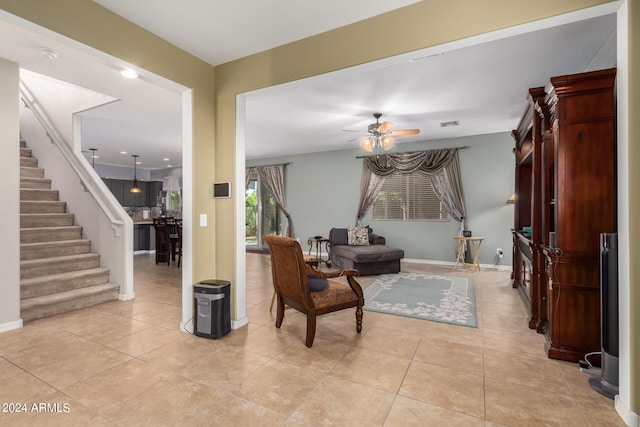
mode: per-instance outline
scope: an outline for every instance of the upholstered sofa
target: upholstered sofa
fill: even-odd
[[[332,228],[329,234],[329,254],[331,262],[336,266],[346,270],[351,269],[355,269],[362,275],[371,275],[393,273],[398,273],[400,270],[400,261],[404,256],[404,250],[392,247],[386,245],[386,240],[383,236],[372,233],[372,229],[368,228],[368,244],[350,245],[348,235],[347,228]]]

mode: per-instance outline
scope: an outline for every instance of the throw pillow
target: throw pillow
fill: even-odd
[[[327,279],[322,277],[319,277],[311,275],[307,275],[308,277],[308,284],[310,292],[321,292],[329,288],[329,283]]]
[[[369,245],[369,232],[367,228],[359,227],[354,227],[348,226],[347,229],[348,237],[348,241],[349,245],[356,246],[360,246]]]
[[[333,228],[330,232],[330,237],[331,245],[348,245],[348,236],[346,228]]]

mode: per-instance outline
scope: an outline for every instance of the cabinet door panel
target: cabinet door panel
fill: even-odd
[[[118,179],[111,179],[111,184],[110,188],[112,192],[118,201],[123,207],[124,205],[123,192],[123,181]]]

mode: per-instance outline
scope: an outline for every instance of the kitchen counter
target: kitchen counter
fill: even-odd
[[[153,219],[150,217],[146,219],[145,219],[141,216],[131,216],[131,218],[134,224],[153,224]]]
[[[134,253],[141,253],[155,251],[155,230],[153,226],[153,221],[140,219],[139,221],[134,220]]]

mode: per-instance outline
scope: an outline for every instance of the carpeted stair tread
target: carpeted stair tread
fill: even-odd
[[[40,230],[45,229],[49,229],[53,231],[55,231],[61,229],[71,229],[69,228],[77,229],[81,229],[82,227],[78,225],[74,225],[70,226],[65,226],[45,227],[31,227],[21,228],[21,231]]]
[[[59,190],[44,189],[22,188],[20,190],[20,201],[59,201]]]
[[[82,236],[82,227],[75,225],[71,226],[43,227],[27,228],[20,228],[20,244],[53,241],[62,241],[76,239],[80,239]]]
[[[20,283],[23,286],[30,286],[44,283],[48,281],[55,282],[59,282],[67,280],[71,280],[79,278],[93,275],[95,276],[104,274],[109,272],[108,268],[100,267],[96,267],[90,269],[80,270],[37,277],[22,279]]]
[[[69,245],[73,245],[81,243],[90,243],[90,240],[86,239],[70,239],[70,240],[50,242],[41,242],[25,243],[21,244],[21,247],[28,248],[40,247],[42,248],[49,247],[53,248],[61,246]]]
[[[20,177],[20,188],[23,189],[30,188],[47,189],[51,189],[51,183],[52,183],[51,179],[46,178],[32,177]]]
[[[88,307],[117,299],[119,289],[119,285],[110,283],[107,283],[49,295],[30,298],[21,300],[21,316],[24,321],[29,321],[62,313]]]
[[[38,159],[33,157],[20,157],[20,166],[33,167],[37,167],[38,165]]]
[[[48,275],[25,279],[21,280],[21,285],[20,289],[21,299],[25,299],[34,297],[47,295],[60,292],[64,292],[80,288],[103,284],[109,282],[109,270],[101,267],[95,267],[95,268]]]
[[[66,202],[62,201],[20,201],[20,213],[64,213],[66,210]]]
[[[44,264],[51,264],[49,263],[57,264],[66,262],[71,261],[81,261],[95,258],[99,259],[99,255],[94,253],[89,252],[89,253],[58,256],[38,259],[26,260],[20,262],[21,267],[36,266]]]
[[[75,217],[73,213],[29,213],[27,214],[20,214],[20,222],[21,228],[39,228],[44,227],[67,226],[73,226]]]
[[[81,270],[98,267],[99,266],[100,256],[94,253],[83,253],[79,254],[67,255],[54,257],[25,260],[20,262],[21,278],[29,278],[77,270]]]
[[[44,169],[39,167],[24,166],[20,166],[20,177],[23,178],[44,178]]]
[[[119,285],[111,283],[107,283],[103,284],[88,287],[76,289],[47,296],[28,298],[21,301],[21,308],[25,309],[44,304],[48,302],[54,302],[67,301],[73,299],[74,297],[93,294],[97,292],[102,292],[117,289],[119,290]]]
[[[91,241],[87,239],[70,239],[72,240],[67,240],[51,242],[50,241],[42,242],[24,243],[20,245],[21,255],[21,260],[26,260],[56,256],[69,255],[90,252],[90,247]]]

